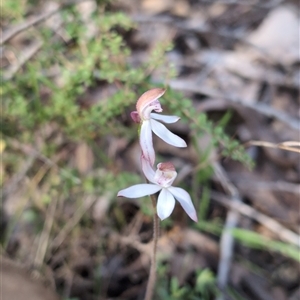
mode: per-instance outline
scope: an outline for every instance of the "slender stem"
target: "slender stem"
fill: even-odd
[[[153,227],[153,252],[151,258],[151,263],[149,277],[146,290],[145,300],[152,300],[155,286],[156,282],[156,269],[157,271],[156,260],[157,246],[159,234],[159,219],[156,210],[156,198],[154,195],[150,195],[151,199],[154,208]]]

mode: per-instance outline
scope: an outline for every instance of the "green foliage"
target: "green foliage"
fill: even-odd
[[[195,290],[201,294],[203,298],[203,300],[208,299],[210,299],[212,295],[216,297],[218,290],[216,285],[216,281],[214,275],[212,271],[208,269],[203,269],[205,270],[200,270],[197,274],[196,281]]]
[[[212,147],[220,147],[221,151],[220,151],[219,155],[226,157],[229,157],[233,159],[242,162],[250,168],[254,167],[253,166],[253,162],[246,152],[244,148],[238,141],[233,139],[226,134],[224,128],[224,124],[226,124],[228,119],[230,115],[225,117],[219,124],[214,124],[212,121],[208,120],[207,115],[203,113],[198,113],[194,108],[191,100],[183,97],[181,93],[170,90],[164,95],[164,101],[172,113],[181,117],[182,121],[189,124],[195,136],[194,138],[200,138],[204,133],[208,134],[211,138],[211,144],[205,149],[200,149],[204,153],[211,150]]]
[[[122,114],[125,108],[133,104],[137,96],[133,91],[133,85],[145,80],[144,68],[131,68],[126,62],[130,52],[121,35],[116,30],[119,26],[123,30],[128,30],[133,27],[131,20],[121,13],[107,13],[94,18],[95,25],[99,30],[94,39],[88,39],[86,35],[88,28],[80,20],[79,14],[74,7],[65,10],[63,15],[66,24],[65,28],[66,34],[76,44],[66,47],[60,39],[50,39],[49,29],[41,30],[41,37],[44,44],[42,50],[20,70],[14,80],[4,82],[2,93],[4,101],[4,107],[9,122],[14,123],[16,130],[20,129],[31,130],[36,129],[47,122],[57,122],[69,137],[76,140],[90,138],[100,133],[105,134],[114,127],[107,128],[107,124],[113,120],[116,116]],[[109,83],[119,82],[122,87],[110,96],[99,100],[93,105],[80,104],[79,99],[87,89],[93,89],[99,81],[105,81]],[[45,74],[45,70],[55,68],[59,71],[59,81],[53,83],[53,79]],[[43,96],[44,91],[51,91],[47,96]]]
[[[158,289],[157,287],[158,293],[158,299],[159,299],[174,300],[172,299],[181,300],[185,299],[187,300],[191,299],[190,296],[192,294],[192,290],[191,288],[186,286],[184,287],[180,287],[179,283],[177,278],[173,277],[170,282],[170,286],[169,288],[165,286],[168,282],[161,280],[158,281]]]
[[[0,4],[1,16],[3,20],[6,20],[6,22],[11,24],[12,21],[12,23],[17,22],[21,20],[24,14],[25,8],[27,2],[26,0],[18,1],[11,0],[7,0],[5,1],[1,1]]]
[[[200,221],[204,221],[206,219],[210,202],[210,191],[207,186],[204,186],[203,191],[201,197],[200,205],[199,208],[198,213],[198,217]]]
[[[267,250],[271,251],[278,252],[285,256],[293,259],[296,261],[300,262],[300,256],[299,249],[293,245],[282,242],[272,240],[262,235],[245,229],[236,228],[232,230],[233,236],[240,242],[246,246],[255,249]]]
[[[232,236],[239,242],[245,246],[251,249],[267,250],[268,251],[280,253],[282,255],[293,259],[300,262],[300,256],[298,248],[290,244],[278,241],[273,240],[265,236],[249,230],[239,228],[231,229]],[[221,236],[223,224],[218,219],[207,221],[205,221],[201,218],[199,218],[199,222],[194,226],[202,231],[204,231],[217,236]]]
[[[174,300],[197,300],[195,299],[208,300],[217,296],[218,290],[213,272],[208,269],[198,270],[196,273],[196,282],[194,288],[188,285],[182,286],[180,285],[178,280],[176,277],[172,277],[169,284],[165,279],[166,273],[167,270],[162,266],[159,266],[159,274],[160,280],[158,280],[158,286],[157,291],[158,295],[158,299]],[[168,285],[168,287],[165,286]]]

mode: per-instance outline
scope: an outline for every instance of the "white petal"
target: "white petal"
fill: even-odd
[[[170,131],[162,124],[153,119],[150,119],[151,125],[151,127],[154,133],[167,143],[174,146],[179,147],[186,147],[187,145],[185,141],[181,138]]]
[[[193,221],[198,222],[196,211],[193,204],[190,196],[184,189],[176,187],[169,187],[168,189],[170,193],[172,193],[174,197],[178,200],[185,211],[188,215]]]
[[[152,113],[151,112],[150,117],[157,120],[162,121],[165,123],[173,123],[177,122],[180,118],[181,117],[175,116],[162,115],[160,114]]]
[[[153,166],[155,161],[155,154],[153,146],[152,137],[151,125],[150,121],[146,120],[147,121],[143,121],[140,131],[140,143],[142,151],[142,153],[147,160],[151,163],[151,166]]]
[[[167,219],[165,218],[169,217],[173,210],[175,205],[175,200],[173,196],[168,190],[168,189],[163,188],[160,193],[158,197],[157,206],[157,211],[158,217],[162,220]]]
[[[160,186],[153,184],[139,184],[132,186],[122,190],[118,192],[117,196],[121,196],[129,198],[137,198],[149,195],[151,195],[159,191],[161,188]]]
[[[155,172],[151,166],[149,161],[143,156],[143,154],[142,153],[141,159],[141,163],[143,172],[145,176],[150,182],[155,183],[154,176],[155,178]]]

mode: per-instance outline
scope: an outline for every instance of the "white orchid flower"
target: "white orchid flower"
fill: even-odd
[[[165,93],[165,89],[158,88],[154,88],[146,92],[138,99],[136,107],[138,111],[133,111],[131,114],[132,119],[137,123],[141,123],[140,134],[140,143],[144,157],[151,163],[151,166],[153,166],[155,161],[155,153],[153,148],[152,135],[152,131],[159,137],[167,143],[174,146],[179,147],[186,147],[187,145],[185,141],[181,138],[170,131],[162,124],[157,121],[161,121],[165,123],[173,123],[177,122],[180,118],[176,116],[171,116],[161,115],[156,113],[152,113],[153,109],[156,112],[162,112],[162,108],[158,99]]]
[[[122,190],[118,192],[118,196],[121,196],[129,198],[137,198],[145,196],[154,194],[160,191],[157,202],[157,214],[161,220],[163,220],[170,216],[175,206],[175,199],[179,202],[185,211],[192,220],[196,222],[198,221],[196,211],[194,207],[190,196],[184,189],[172,186],[173,182],[177,176],[177,173],[172,163],[171,162],[161,163],[157,164],[157,170],[155,173],[148,160],[142,156],[142,168],[144,173],[146,177],[151,183],[147,184],[138,184]]]

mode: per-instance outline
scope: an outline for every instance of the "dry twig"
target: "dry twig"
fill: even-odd
[[[233,253],[234,239],[230,231],[237,226],[239,219],[239,211],[231,209],[228,213],[226,219],[224,227],[222,233],[220,244],[220,256],[218,270],[217,281],[219,286],[221,290],[224,290],[227,284],[229,272],[231,266]],[[221,184],[225,191],[230,195],[232,205],[238,205],[242,203],[239,193],[235,186],[230,182],[224,170],[221,165],[217,161],[213,165],[215,174],[218,180]],[[218,300],[224,299],[224,294],[221,294]]]
[[[289,115],[285,113],[275,109],[272,107],[262,103],[257,103],[257,101],[244,101],[240,98],[222,94],[217,92],[214,90],[201,87],[195,83],[191,82],[187,80],[173,80],[169,83],[171,87],[176,90],[188,91],[204,95],[209,97],[214,98],[224,99],[229,101],[252,109],[268,117],[272,117],[277,119],[283,122],[288,125],[291,129],[299,130],[300,126],[300,119],[294,118]]]
[[[229,176],[233,182],[239,186],[245,186],[255,190],[259,189],[270,190],[280,192],[286,192],[296,194],[300,194],[300,184],[292,183],[284,181],[276,181],[272,182],[262,181],[249,180],[248,178],[244,178],[240,176],[240,174],[236,176],[232,175],[229,172]]]
[[[54,197],[49,206],[47,212],[43,230],[39,238],[38,247],[35,258],[34,262],[34,266],[38,268],[42,266],[48,247],[50,236],[50,234],[54,220],[57,205],[58,199],[57,197]]]
[[[15,139],[6,138],[6,140],[9,144],[10,145],[16,149],[22,151],[25,155],[34,156],[34,157],[39,159],[45,163],[49,168],[51,167],[56,168],[59,172],[65,174],[63,175],[67,175],[70,173],[65,169],[60,167],[57,163],[59,157],[55,157],[54,159],[51,159],[47,157],[42,154],[36,149],[30,145],[23,144],[18,141]],[[78,183],[82,182],[81,181],[78,177],[75,178],[72,174],[72,178],[76,180],[77,184]]]
[[[255,45],[244,38],[244,33],[229,32],[224,30],[216,30],[215,28],[211,28],[207,23],[195,26],[193,23],[186,21],[179,21],[173,17],[169,16],[156,16],[139,14],[131,17],[135,22],[142,23],[159,23],[169,25],[183,31],[188,31],[189,33],[204,34],[211,34],[216,35],[220,37],[238,41],[242,43],[251,48],[259,53],[264,56],[267,61],[274,65],[278,65],[276,64],[280,63],[270,56],[267,51]],[[291,85],[294,86],[294,84]]]
[[[46,20],[61,10],[71,5],[73,5],[86,1],[92,1],[90,0],[68,0],[70,1],[66,1],[56,8],[53,9],[45,13],[39,15],[30,19],[27,19],[25,22],[18,24],[11,28],[7,30],[2,34],[2,38],[0,40],[0,45],[2,45],[21,32],[26,30],[31,27],[36,25]]]
[[[273,0],[266,2],[267,1],[262,1],[242,0],[244,1],[236,0],[200,0],[200,3],[213,4],[217,3],[217,4],[236,5],[253,6],[261,8],[271,8],[275,6],[280,4],[283,0]]]
[[[278,144],[271,143],[266,141],[253,141],[255,140],[247,142],[245,146],[247,147],[248,145],[265,147],[282,149],[283,150],[299,153],[300,153],[300,142],[292,141],[283,142]]]
[[[52,243],[52,247],[54,248],[58,248],[64,241],[72,230],[74,228],[75,228],[78,223],[88,210],[93,206],[97,199],[97,197],[91,196],[87,196],[83,201],[83,205],[81,205],[80,209],[79,207],[72,217],[60,231],[59,233],[54,239]]]
[[[10,182],[4,189],[2,192],[2,200],[6,199],[6,198],[18,188],[20,183],[24,178],[29,170],[31,168],[35,161],[37,156],[36,154],[33,154],[29,156],[20,169],[20,171],[14,175]]]
[[[223,205],[244,215],[248,217],[253,219],[261,224],[277,235],[281,240],[288,242],[300,248],[300,236],[288,229],[283,226],[278,222],[271,218],[257,211],[253,208],[243,203],[234,203],[227,197],[223,195],[218,193],[212,192],[211,195],[212,199]]]
[[[31,44],[33,45],[28,46],[21,54],[17,63],[10,66],[6,72],[4,74],[3,78],[6,80],[10,80],[26,62],[32,58],[41,48],[43,44],[43,42],[41,41],[37,41],[33,43]]]

